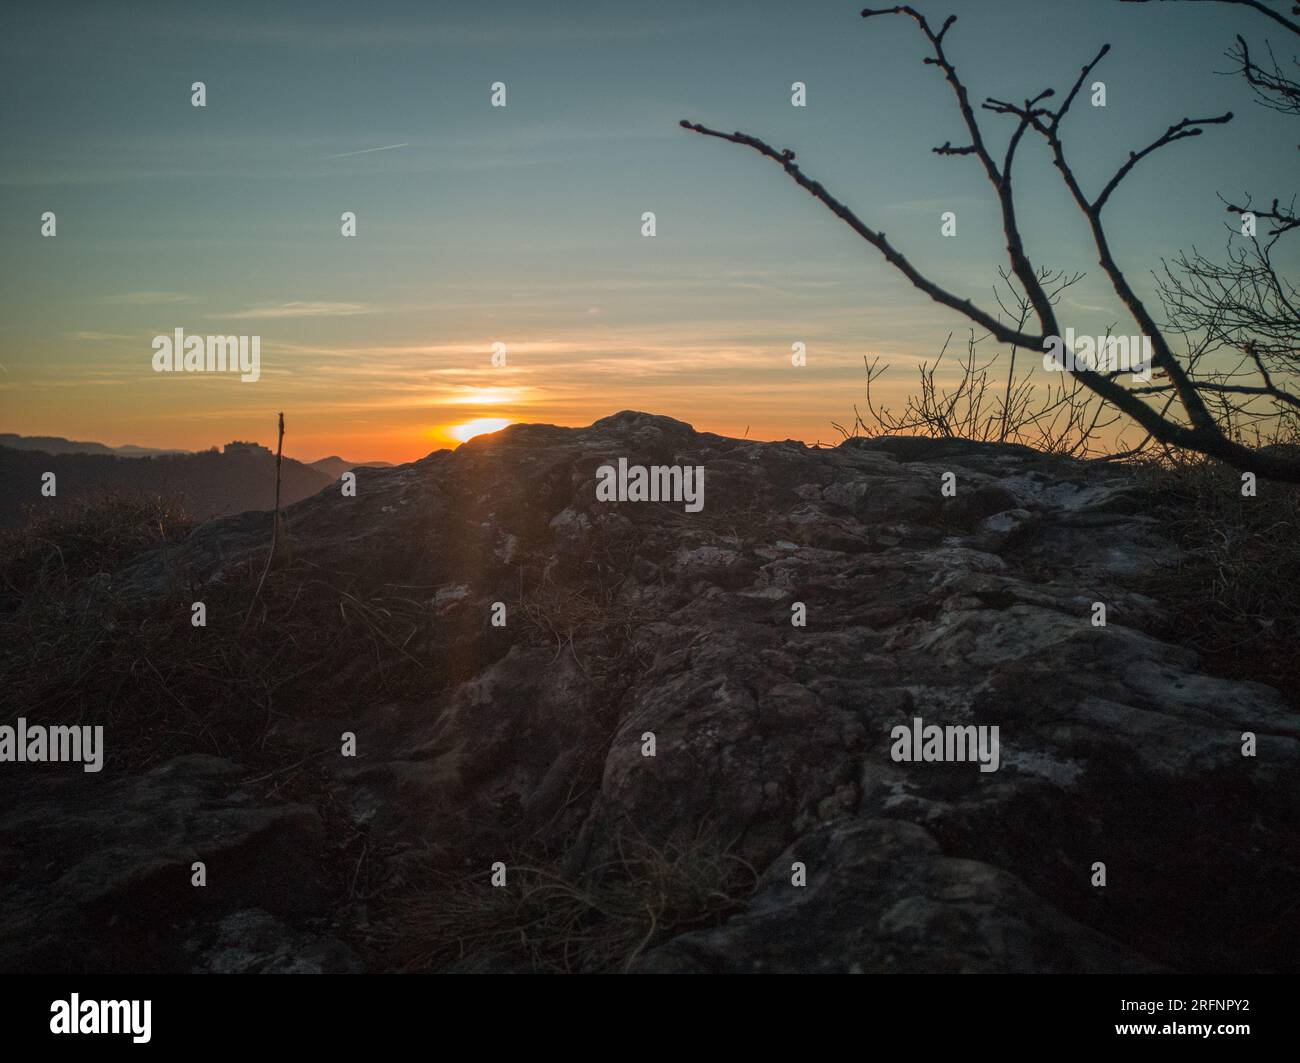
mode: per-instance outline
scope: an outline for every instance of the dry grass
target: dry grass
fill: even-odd
[[[1143,589],[1167,607],[1173,620],[1165,637],[1201,652],[1215,673],[1277,686],[1293,703],[1300,707],[1300,655],[1295,651],[1300,634],[1300,487],[1259,480],[1256,497],[1243,497],[1241,472],[1197,456],[1176,455],[1138,465],[1136,472],[1150,496],[1152,513],[1182,549],[1175,569],[1150,573]]]
[[[637,628],[655,618],[652,611],[620,597],[616,587],[598,586],[585,588],[568,586],[544,577],[526,591],[516,605],[528,627],[539,640],[554,647],[557,658],[565,652],[571,653],[585,674],[592,675],[588,663],[578,658],[575,643],[597,635],[614,657],[633,642]]]
[[[69,582],[103,572],[144,551],[185,540],[195,523],[177,503],[155,496],[115,493],[49,508],[31,507],[21,528],[0,532],[0,603],[7,605],[31,592],[67,586]]]
[[[616,857],[570,876],[562,854],[550,860],[508,860],[506,885],[492,886],[487,868],[472,872],[431,871],[424,890],[394,905],[394,931],[386,953],[401,971],[424,971],[460,968],[557,973],[613,973],[629,971],[647,951],[676,934],[718,925],[745,907],[756,886],[756,871],[704,829],[696,835],[656,847],[641,837],[623,839]]]
[[[33,721],[106,725],[113,737],[107,756],[116,769],[141,770],[169,757],[196,752],[240,757],[247,765],[273,761],[266,737],[276,718],[298,712],[344,712],[375,697],[438,684],[429,666],[407,648],[411,641],[428,637],[435,620],[425,602],[360,592],[349,580],[283,557],[271,571],[247,629],[243,627],[261,566],[255,558],[194,594],[175,584],[166,596],[143,604],[117,595],[109,572],[136,554],[174,544],[189,534],[189,521],[165,502],[114,497],[53,513],[5,535],[0,573],[0,673],[6,678],[0,698],[0,720],[22,715]],[[192,601],[203,600],[208,624],[192,626]]]
[[[47,515],[5,535],[0,571],[0,719],[106,726],[108,766],[117,773],[138,773],[181,754],[208,753],[236,760],[267,792],[316,805],[344,841],[327,855],[322,870],[343,906],[383,898],[396,907],[400,932],[390,946],[405,968],[447,967],[471,955],[481,964],[543,970],[623,970],[670,933],[717,924],[741,906],[753,887],[753,870],[703,835],[658,847],[633,837],[614,858],[570,878],[539,850],[556,831],[539,831],[526,841],[532,859],[511,861],[509,887],[495,890],[484,877],[430,870],[416,899],[389,902],[391,885],[376,863],[385,853],[332,802],[329,774],[273,727],[283,717],[313,718],[368,710],[379,699],[426,695],[456,681],[451,664],[436,657],[450,635],[428,588],[365,587],[358,579],[320,570],[284,546],[255,599],[265,555],[253,555],[195,593],[177,578],[164,596],[141,603],[115,591],[113,573],[138,554],[178,545],[191,530],[188,520],[165,502],[112,498]],[[638,625],[649,617],[596,582],[579,591],[538,577],[516,605],[537,639],[565,653],[583,647],[581,666],[617,678]],[[190,606],[196,597],[207,605],[207,626],[193,627]]]

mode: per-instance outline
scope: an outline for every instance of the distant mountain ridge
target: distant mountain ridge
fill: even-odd
[[[153,448],[128,445],[113,447],[97,442],[69,440],[63,437],[24,436],[13,433],[0,433],[0,446],[25,451],[37,451],[54,455],[79,453],[84,454],[114,455],[122,457],[150,457],[193,453],[179,448]]]
[[[128,444],[115,447],[98,442],[73,440],[55,436],[25,436],[14,433],[0,433],[0,446],[23,451],[38,451],[52,455],[71,454],[92,454],[134,458],[192,454],[196,452],[178,448],[151,448]],[[350,461],[335,454],[314,461],[301,463],[318,470],[335,479],[345,472],[359,467],[380,468],[392,467],[392,463],[381,461]]]
[[[224,453],[213,449],[201,452],[134,457],[111,453],[64,452],[59,454],[0,446],[0,479],[8,488],[0,497],[0,526],[14,527],[24,522],[26,510],[69,505],[109,493],[166,497],[182,505],[188,514],[198,521],[254,510],[271,510],[275,504],[276,462],[274,454],[257,444],[229,444]],[[286,506],[311,496],[336,483],[338,478],[287,457],[281,466],[281,504]],[[55,497],[44,497],[42,487],[46,473],[54,473]]]

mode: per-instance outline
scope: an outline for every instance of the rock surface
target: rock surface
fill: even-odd
[[[373,590],[401,587],[422,600],[431,622],[403,651],[437,664],[438,681],[337,714],[323,685],[319,712],[280,721],[276,740],[321,764],[329,798],[366,842],[366,857],[392,886],[412,880],[415,856],[434,850],[483,870],[531,841],[563,848],[571,872],[609,859],[631,833],[655,846],[707,829],[760,874],[750,906],[724,923],[659,940],[635,962],[646,971],[1107,971],[1294,969],[1300,938],[1293,899],[1300,894],[1300,718],[1274,689],[1203,675],[1193,654],[1150,634],[1166,621],[1161,605],[1135,590],[1137,577],[1178,557],[1125,470],[1046,457],[1019,447],[914,439],[851,440],[833,449],[719,438],[665,417],[625,411],[582,430],[522,424],[396,469],[359,469],[355,499],[330,489],[287,511],[295,556]],[[357,933],[369,912],[339,917],[349,898],[320,899],[321,818],[313,807],[248,789],[234,765],[189,757],[135,778],[107,779],[95,812],[59,818],[64,779],[0,820],[6,870],[0,917],[5,969],[63,968],[82,941],[68,926],[154,935],[144,965],[201,970],[349,970],[359,961],[321,922],[325,906]],[[147,602],[182,577],[194,587],[221,583],[239,564],[264,556],[270,515],[252,513],[202,524],[181,547],[143,558],[113,577],[117,592]],[[701,513],[671,502],[597,502],[597,467],[623,457],[633,464],[702,465],[707,489]],[[999,727],[1001,764],[895,762],[890,731],[919,717],[927,724]],[[187,881],[190,859],[204,859],[222,886],[196,901]],[[340,660],[333,677],[355,690],[379,665]],[[113,966],[111,932],[81,965]],[[340,730],[357,734],[357,757],[338,757]],[[1242,732],[1258,734],[1257,757],[1242,757]],[[490,624],[495,602],[506,604],[505,627]],[[1107,625],[1093,626],[1095,602],[1106,605]],[[792,885],[793,865],[804,864],[807,885]],[[806,626],[791,624],[796,602],[806,607]]]
[[[313,866],[321,847],[322,824],[315,810],[304,805],[261,801],[241,785],[239,768],[216,757],[190,756],[172,760],[142,776],[100,782],[93,776],[42,765],[0,817],[0,839],[4,876],[0,969],[34,971],[120,971],[185,967],[208,947],[203,930],[187,940],[195,925],[253,903],[294,919],[320,913],[322,901]],[[201,889],[192,885],[194,861],[213,868],[212,879]],[[302,950],[321,947],[313,934]]]

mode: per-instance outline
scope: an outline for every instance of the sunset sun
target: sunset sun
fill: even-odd
[[[463,443],[476,436],[498,431],[506,427],[512,422],[506,418],[479,418],[451,427],[448,433],[455,439]]]

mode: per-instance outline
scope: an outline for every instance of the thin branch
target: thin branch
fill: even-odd
[[[263,585],[270,570],[276,547],[280,522],[281,468],[282,458],[282,448],[284,433],[284,414],[280,411],[278,421],[278,437],[276,457],[276,474],[275,499],[271,542],[266,562],[241,628],[241,632],[246,628],[262,590]]]
[[[1163,135],[1139,152],[1131,152],[1129,158],[1107,184],[1092,205],[1092,211],[1100,213],[1113,191],[1141,159],[1158,149],[1178,140],[1201,135],[1203,126],[1215,124],[1225,124],[1233,119],[1233,112],[1227,112],[1217,117],[1198,119],[1185,118],[1169,127]]]
[[[859,219],[850,209],[830,194],[820,183],[807,178],[796,164],[794,153],[789,150],[779,151],[757,138],[738,132],[730,134],[682,119],[680,126],[697,133],[750,147],[779,164],[793,179],[870,244],[878,249],[887,261],[935,301],[960,312],[1004,342],[1042,349],[1045,337],[1024,334],[1011,330],[977,307],[968,299],[961,299],[923,276],[888,240],[885,233],[873,230]]]
[[[1247,7],[1257,11],[1281,25],[1293,33],[1300,35],[1300,24],[1289,20],[1279,12],[1267,6],[1259,0],[1120,0],[1127,3],[1170,2],[1197,3],[1217,3]],[[1300,4],[1292,8],[1292,14],[1300,14]]]

